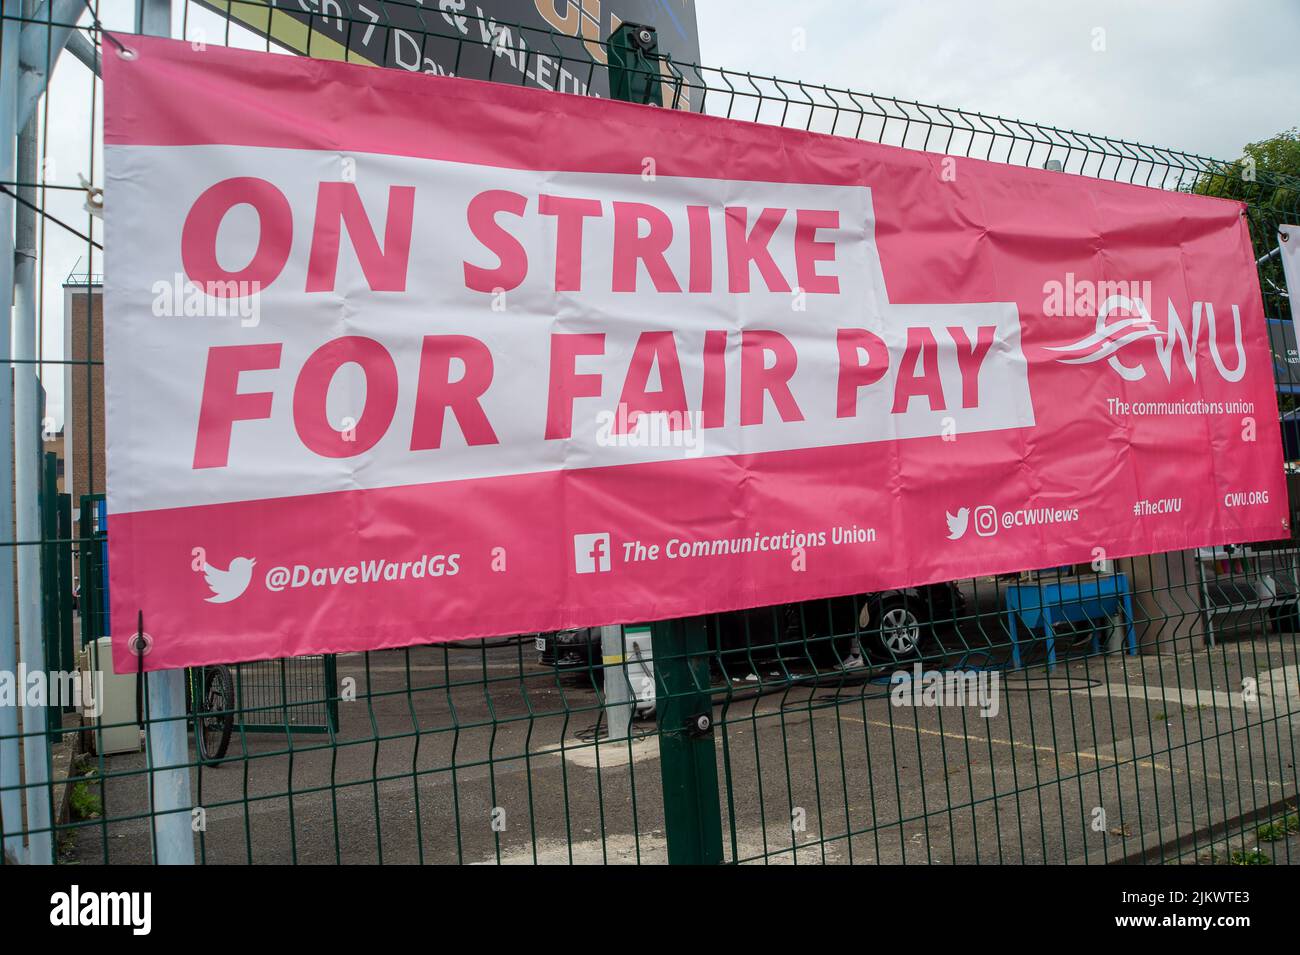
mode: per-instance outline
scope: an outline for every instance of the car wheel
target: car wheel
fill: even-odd
[[[921,647],[927,625],[913,600],[900,595],[885,598],[879,605],[877,616],[862,635],[862,644],[875,659],[886,661],[913,660],[921,655]]]

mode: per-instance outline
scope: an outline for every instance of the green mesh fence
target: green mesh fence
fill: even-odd
[[[200,862],[486,862],[1287,863],[1299,854],[1296,763],[1298,598],[1296,542],[1281,540],[1246,546],[1164,554],[653,624],[653,643],[605,666],[598,632],[575,631],[234,667],[233,733],[219,758],[189,743],[195,855]],[[1226,161],[1007,118],[681,62],[668,51],[654,77],[665,106],[998,162],[1059,169],[1066,175],[1237,198],[1247,202],[1270,330],[1283,341],[1291,319],[1275,248],[1278,223],[1297,220],[1300,181]],[[0,820],[7,846],[46,844],[52,861],[147,863],[157,847],[148,787],[158,769],[141,749],[134,712],[85,722],[66,712],[47,761],[67,755],[69,775],[38,786],[0,777],[0,792],[19,793],[24,814]],[[415,3],[338,4],[326,17],[249,2],[185,4],[187,37],[199,9],[229,12],[225,33],[202,41],[252,46],[246,27],[298,51],[393,65],[396,23],[426,57],[450,69],[483,52],[473,15],[468,36]],[[98,226],[75,174],[46,172],[0,184],[17,205],[37,209],[40,235],[73,235],[85,244],[77,285],[93,298],[102,257]],[[507,56],[492,54],[493,80],[528,83],[528,63],[545,54],[588,89],[605,83],[606,45],[514,26]],[[83,431],[90,460],[100,453],[97,328],[92,320],[63,357],[15,353],[11,366],[82,379],[88,400],[69,409],[69,428]],[[7,548],[66,549],[79,569],[79,646],[98,635],[100,530],[84,517],[68,538],[7,541]],[[971,706],[897,705],[897,671],[918,675],[917,691],[952,694]],[[618,685],[636,712],[627,738],[609,739],[604,699]],[[1300,379],[1294,363],[1276,363],[1281,411],[1291,411]],[[84,141],[94,144],[100,118],[98,83],[87,70],[81,107],[92,116]],[[46,150],[60,104],[44,99],[39,125]],[[96,48],[102,37],[86,13],[73,35]],[[30,755],[33,733],[22,728],[0,740]],[[89,147],[81,172],[94,182],[101,166],[99,146]],[[4,25],[37,22],[5,3]],[[34,827],[31,807],[44,804],[51,823]]]

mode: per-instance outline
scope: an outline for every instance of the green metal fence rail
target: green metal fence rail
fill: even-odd
[[[186,760],[194,806],[181,806],[199,862],[1187,863],[1292,861],[1300,856],[1296,758],[1300,703],[1300,595],[1296,542],[1291,538],[1238,548],[1159,554],[1044,572],[972,579],[891,595],[862,595],[653,624],[653,654],[603,660],[597,635],[527,635],[238,668],[238,721],[228,754],[214,763],[199,759],[191,737]],[[1300,181],[1236,162],[979,113],[676,61],[668,49],[656,71],[600,45],[512,25],[511,40],[491,47],[500,82],[526,82],[518,64],[545,53],[588,82],[607,68],[589,50],[629,71],[616,88],[711,114],[1016,165],[1057,168],[1065,175],[1236,198],[1246,201],[1268,319],[1291,322],[1275,248],[1278,224],[1300,218]],[[35,860],[146,864],[156,857],[160,816],[149,790],[164,764],[132,744],[135,715],[81,723],[65,712],[62,727],[0,731],[0,744],[45,761],[45,773],[0,776],[0,834],[14,859],[27,850]],[[41,150],[31,174],[0,180],[0,201],[37,211],[42,264],[49,235],[78,237],[87,276],[103,268],[99,226],[76,174],[95,182],[103,165],[96,145],[77,171],[43,165],[59,107],[46,95],[36,119]],[[38,550],[46,564],[79,568],[78,649],[103,633],[94,486],[81,489],[78,526],[50,519],[36,540],[14,535],[0,551]],[[332,34],[351,50],[370,29],[376,59],[387,62],[393,13],[408,19],[417,4],[375,1],[378,21],[346,3],[297,36],[303,53],[318,52]],[[88,401],[67,414],[96,459],[98,347],[91,321],[77,357],[17,352],[5,367],[81,378]],[[59,22],[43,7],[4,0],[3,25],[70,29],[79,59],[93,64],[103,43],[94,0]],[[456,68],[483,22],[466,11],[468,38],[431,9],[420,7],[419,51]],[[1081,583],[1104,595],[1047,634],[1025,609]],[[278,14],[265,2],[183,4],[187,39],[201,10],[238,7],[243,24]],[[606,694],[643,703],[627,737],[610,739]],[[889,621],[916,622],[921,654],[897,655],[882,644]],[[33,744],[38,736],[77,750],[68,779],[56,779],[53,756]],[[89,144],[101,119],[98,79],[83,70]],[[70,601],[69,573],[46,569],[47,607]],[[1292,409],[1300,375],[1290,363],[1278,368],[1282,412]],[[968,706],[913,706],[912,692],[967,694]],[[246,32],[231,26],[201,42],[251,45]],[[110,736],[125,736],[128,751],[108,753]],[[75,644],[61,634],[60,663]]]
[[[234,665],[233,674],[236,696],[236,718],[247,731],[278,731],[285,725],[291,725],[299,732],[326,732],[338,726],[338,700],[333,696],[337,682],[337,664],[334,654],[238,663]]]

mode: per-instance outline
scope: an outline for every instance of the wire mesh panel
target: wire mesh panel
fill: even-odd
[[[612,653],[595,630],[234,665],[234,705],[174,717],[192,730],[203,717],[229,716],[234,729],[222,755],[204,751],[192,733],[182,767],[191,779],[193,848],[199,862],[541,862],[926,863],[1289,862],[1298,855],[1296,733],[1300,693],[1297,545],[1284,540],[1049,568],[655,623],[652,660],[639,642]],[[65,385],[69,491],[82,506],[71,536],[6,540],[4,577],[23,551],[75,554],[79,576],[79,646],[136,622],[108,620],[103,479],[103,392],[97,271],[102,270],[100,89],[92,67],[109,45],[101,26],[132,30],[93,0],[60,19],[5,0],[4,27],[45,26],[34,59],[48,71],[62,42],[69,47],[24,143],[38,148],[0,187],[12,213],[35,212],[37,263],[69,279],[68,338],[56,352],[37,334],[6,363],[16,376],[61,376]],[[1291,316],[1275,248],[1278,224],[1297,221],[1300,181],[1233,162],[995,116],[704,66],[666,53],[655,76],[663,106],[995,162],[1059,169],[1086,190],[1090,178],[1244,200],[1257,256],[1283,417],[1293,410],[1300,372],[1286,357]],[[55,732],[23,722],[0,730],[5,858],[140,864],[156,858],[158,814],[149,787],[164,766],[137,743],[149,711],[149,688],[130,674],[104,677],[124,705]],[[345,3],[292,12],[255,0],[207,0],[180,5],[183,36],[194,41],[369,61],[391,69],[429,62],[452,74],[474,61],[499,81],[535,85],[540,70],[571,77],[571,92],[608,90],[605,38],[562,35],[459,13],[466,30],[416,3]],[[631,728],[612,736],[607,700],[625,701]],[[63,778],[37,738],[74,752]],[[53,315],[63,304],[42,303],[35,315]],[[73,169],[61,158],[82,149]]]
[[[322,733],[337,722],[337,704],[334,699],[337,682],[335,661],[332,655],[316,655],[282,659],[241,663],[232,667],[239,724],[247,729],[279,730],[287,726],[302,730],[316,729]]]
[[[915,652],[900,656],[886,645],[886,624],[837,628],[815,624],[836,614],[829,601],[803,605],[785,627],[786,643],[742,640],[743,653],[720,653],[722,768],[729,797],[730,855],[736,861],[1003,862],[1215,861],[1241,849],[1240,832],[1287,818],[1295,799],[1293,723],[1296,705],[1295,591],[1271,586],[1272,575],[1295,573],[1294,549],[1270,551],[1267,570],[1241,563],[1221,576],[1223,588],[1245,604],[1209,649],[1206,619],[1217,607],[1204,602],[1194,554],[1128,559],[1113,573],[1057,571],[1014,580],[983,578],[958,583],[960,607],[907,594],[905,623],[920,637]],[[1287,862],[1295,845],[1279,838],[1260,851]],[[875,662],[847,670],[843,662],[865,651]],[[758,618],[750,627],[782,629],[782,620]],[[840,618],[852,621],[854,607],[845,605]]]
[[[107,602],[108,586],[108,566],[106,503],[103,494],[82,495],[79,523],[83,537],[79,540],[79,600],[81,644],[87,643],[111,633],[109,610]]]

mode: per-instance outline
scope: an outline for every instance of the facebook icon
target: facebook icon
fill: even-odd
[[[583,534],[574,536],[575,569],[577,573],[609,572],[610,568],[610,537],[608,533],[601,534]]]

